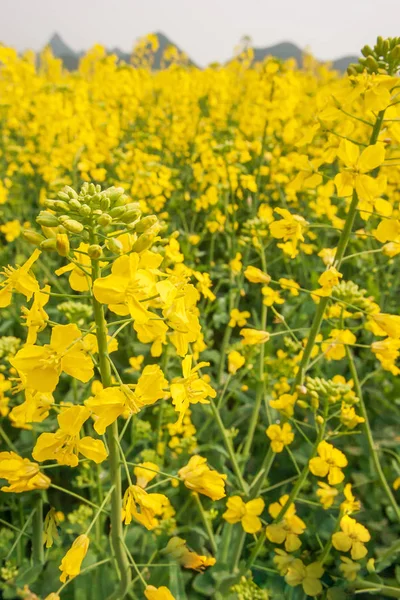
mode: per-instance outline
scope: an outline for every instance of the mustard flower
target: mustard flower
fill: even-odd
[[[290,423],[284,423],[282,426],[275,424],[270,425],[266,430],[266,434],[271,441],[271,447],[274,453],[278,453],[282,452],[285,446],[287,446],[291,444],[294,438],[294,434],[291,427]]]
[[[245,503],[240,496],[231,496],[227,502],[227,510],[222,516],[227,522],[233,524],[241,522],[243,528],[246,533],[256,533],[262,528],[262,524],[259,515],[263,512],[265,504],[261,498],[254,499]]]
[[[342,482],[344,478],[344,474],[341,469],[347,466],[348,462],[344,454],[339,450],[335,448],[330,444],[325,441],[319,443],[317,450],[318,456],[311,459],[309,463],[310,472],[319,477],[324,477],[328,476],[328,481],[330,485],[336,485]]]

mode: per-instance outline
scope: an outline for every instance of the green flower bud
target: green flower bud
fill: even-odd
[[[76,199],[78,198],[78,194],[76,192],[73,188],[69,186],[65,186],[64,191],[68,194],[71,199],[76,198]]]
[[[74,209],[79,210],[81,207],[82,206],[78,199],[71,199],[69,202],[69,206]]]
[[[66,202],[61,200],[55,200],[54,203],[54,209],[59,212],[64,212],[69,211],[69,203]]]
[[[33,245],[39,246],[41,242],[45,240],[45,237],[39,233],[33,230],[30,230],[26,229],[28,230],[23,230],[22,235],[23,238],[30,243],[35,244]]]
[[[110,216],[114,219],[117,219],[126,212],[126,210],[125,206],[119,206],[112,208],[109,212]]]
[[[43,225],[49,227],[54,227],[58,226],[59,222],[56,216],[49,212],[43,211],[41,211],[36,219],[36,221],[39,225]]]
[[[114,202],[114,206],[121,206],[126,205],[126,202],[128,198],[128,196],[124,194],[123,194],[120,196]]]
[[[78,234],[82,232],[84,228],[83,224],[77,221],[72,219],[69,219],[65,221],[64,220],[63,225],[69,232]]]
[[[365,57],[369,56],[370,55],[374,55],[374,53],[372,49],[369,45],[365,45],[361,50],[362,55]]]
[[[106,211],[110,208],[111,202],[109,198],[105,196],[103,196],[100,201],[100,208],[104,211]]]
[[[132,251],[138,253],[142,252],[147,249],[152,245],[154,238],[154,234],[143,233],[133,245],[132,247]]]
[[[79,214],[84,217],[90,216],[91,212],[92,212],[91,208],[86,204],[83,205],[82,204],[79,210]]]
[[[102,249],[100,245],[96,244],[91,244],[88,249],[88,253],[91,258],[96,259],[100,258],[102,255]]]
[[[112,252],[116,254],[122,254],[123,250],[123,246],[121,242],[118,239],[114,238],[110,238],[105,242],[108,249]]]
[[[136,220],[140,218],[141,212],[137,209],[133,209],[135,210],[129,210],[125,212],[125,214],[120,217],[120,220],[125,223],[131,223]]]
[[[124,189],[122,188],[112,187],[107,190],[107,194],[110,200],[113,205],[124,193]]]
[[[140,220],[140,222],[136,225],[135,229],[138,233],[142,233],[149,229],[151,227],[156,223],[157,223],[158,219],[156,215],[149,215]]]
[[[40,247],[41,250],[50,251],[56,250],[56,238],[52,238],[50,239],[46,239],[41,242],[39,247]]]
[[[99,216],[97,220],[98,224],[102,226],[106,226],[110,224],[112,222],[112,218],[109,214],[105,213],[100,216]]]
[[[94,184],[92,183],[90,183],[88,189],[88,193],[92,196],[96,194],[96,189]]]
[[[55,209],[56,201],[52,199],[46,199],[43,204],[46,208],[54,210]]]
[[[68,202],[70,199],[69,195],[65,192],[63,191],[61,191],[57,193],[58,198],[61,200],[66,201]]]

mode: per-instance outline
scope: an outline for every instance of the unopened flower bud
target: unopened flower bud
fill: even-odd
[[[23,238],[30,243],[35,244],[33,245],[39,246],[41,242],[45,240],[45,237],[37,232],[32,230],[23,230],[22,235]]]
[[[92,211],[91,210],[90,206],[89,206],[86,204],[83,205],[82,204],[79,210],[79,214],[84,217],[86,217],[90,215]]]
[[[68,255],[70,249],[70,245],[68,235],[63,233],[60,233],[56,235],[56,249],[59,255],[64,257]]]
[[[126,202],[128,198],[127,195],[123,194],[117,198],[114,202],[114,206],[121,206],[126,205]]]
[[[40,247],[41,250],[45,250],[49,251],[56,250],[56,238],[52,238],[50,239],[46,239],[41,242],[39,247]]]
[[[81,203],[76,199],[71,199],[69,202],[69,206],[74,209],[79,210],[81,207]]]
[[[98,224],[102,226],[106,226],[110,224],[112,222],[112,218],[109,214],[105,213],[100,216],[99,216],[97,220]]]
[[[56,227],[59,223],[59,222],[56,216],[49,212],[43,211],[41,211],[36,219],[36,221],[39,225],[43,225],[49,227]]]
[[[140,216],[141,212],[137,209],[132,209],[134,210],[129,210],[123,214],[120,218],[121,221],[125,223],[131,223],[137,220]]]
[[[62,200],[55,200],[54,203],[54,210],[58,211],[59,212],[64,212],[69,211],[69,203],[66,202]]]
[[[63,191],[61,191],[57,193],[58,198],[61,200],[66,201],[68,202],[70,199],[69,195],[65,192]]]
[[[132,247],[132,251],[138,253],[142,252],[147,249],[152,245],[154,238],[154,234],[143,233],[133,245]]]
[[[65,221],[64,220],[63,225],[69,232],[78,234],[82,232],[84,228],[83,224],[77,221],[72,219],[69,219]]]
[[[102,249],[100,245],[96,244],[93,244],[89,246],[88,251],[90,258],[97,259],[101,257],[102,255]]]
[[[94,184],[92,183],[90,183],[88,189],[88,193],[92,196],[96,194],[96,189]]]
[[[138,233],[142,233],[149,229],[151,227],[156,223],[157,223],[158,219],[156,215],[149,215],[140,220],[140,222],[136,225],[135,229]]]
[[[109,211],[110,216],[114,219],[116,219],[118,218],[126,212],[126,210],[125,206],[116,206]]]
[[[123,250],[123,245],[118,239],[114,238],[110,238],[105,242],[108,249],[112,252],[116,254],[122,254]]]
[[[44,207],[49,209],[53,210],[55,209],[56,201],[52,199],[45,199],[43,203]]]
[[[308,403],[303,400],[298,400],[297,402],[297,406],[299,406],[301,408],[305,409],[309,408],[309,407]]]
[[[71,199],[74,198],[78,198],[78,194],[76,192],[73,188],[69,186],[65,186],[64,190],[68,195]]]
[[[100,208],[104,211],[106,211],[110,208],[111,202],[109,198],[105,196],[103,196],[100,201]]]
[[[324,418],[320,415],[319,414],[316,418],[316,421],[320,424],[322,425],[324,422]]]

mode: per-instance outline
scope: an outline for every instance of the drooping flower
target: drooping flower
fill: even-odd
[[[29,301],[35,292],[39,290],[39,285],[35,277],[29,272],[35,262],[39,257],[41,253],[37,248],[28,260],[20,267],[16,268],[16,269],[10,266],[4,268],[1,274],[3,275],[4,279],[0,283],[0,309],[10,305],[12,300],[12,293],[17,292],[23,294]]]
[[[28,329],[27,344],[35,344],[37,339],[37,334],[47,327],[48,316],[43,307],[48,303],[50,296],[50,286],[46,285],[43,289],[35,292],[32,305],[28,310],[26,307],[22,307],[23,318],[25,319],[25,324]]]
[[[89,244],[82,242],[73,254],[74,262],[71,262],[67,265],[56,270],[55,275],[59,276],[70,271],[69,280],[69,284],[73,291],[84,292],[89,290],[91,286],[91,260],[88,252]]]
[[[294,407],[297,400],[297,394],[288,394],[286,393],[281,395],[275,400],[270,400],[270,406],[281,412],[288,417],[293,416],[294,412]]]
[[[122,519],[126,525],[131,523],[133,518],[149,530],[151,530],[158,526],[159,522],[158,517],[162,515],[165,506],[169,506],[169,500],[165,495],[156,493],[149,493],[137,485],[130,485],[125,492],[123,499]]]
[[[247,280],[252,283],[258,283],[269,284],[271,277],[266,273],[260,269],[253,266],[247,266],[244,274]]]
[[[342,482],[344,478],[344,474],[341,469],[347,466],[348,462],[346,456],[332,445],[324,441],[319,443],[317,450],[319,456],[311,459],[309,463],[310,472],[319,477],[324,477],[328,476],[328,481],[330,485],[336,485]]]
[[[4,492],[17,493],[34,490],[47,489],[50,485],[50,478],[40,472],[39,464],[30,461],[29,459],[23,458],[14,452],[0,452],[0,478],[8,480],[9,487],[3,486],[0,490]]]
[[[282,452],[285,446],[290,445],[294,438],[294,434],[291,427],[290,423],[284,423],[282,426],[275,424],[270,425],[266,430],[266,434],[271,441],[271,447],[274,453],[278,453]]]
[[[27,344],[22,348],[10,362],[16,369],[26,377],[26,386],[41,392],[53,392],[58,383],[62,371],[86,384],[93,376],[94,370],[92,359],[85,353],[82,341],[82,334],[76,324],[54,325],[49,343],[43,346]]]
[[[59,429],[54,433],[45,432],[40,435],[33,450],[32,455],[34,459],[40,462],[47,460],[56,460],[59,464],[74,467],[78,465],[79,453],[98,464],[104,461],[107,457],[107,452],[102,440],[96,440],[88,436],[80,437],[80,432],[84,423],[89,419],[91,412],[84,406],[73,406],[62,411],[57,418],[59,425]]]
[[[174,536],[169,541],[166,547],[162,552],[174,558],[182,567],[202,572],[208,567],[215,565],[216,559],[210,556],[200,555],[188,548],[184,539]]]
[[[157,475],[160,467],[156,464],[151,462],[144,462],[134,468],[134,474],[137,478],[136,483],[141,488],[145,489],[148,483],[154,479]]]
[[[332,543],[334,548],[342,552],[346,552],[351,551],[351,558],[354,560],[358,560],[364,558],[367,554],[367,549],[364,544],[370,541],[371,537],[366,527],[365,527],[352,518],[347,515],[344,515],[340,522],[341,531],[337,532],[332,535]]]
[[[240,330],[240,335],[243,336],[242,343],[244,345],[254,345],[266,343],[270,338],[270,334],[266,331],[246,328]]]
[[[191,490],[207,496],[214,500],[218,500],[225,497],[225,480],[227,479],[227,475],[218,473],[218,472],[209,468],[207,464],[207,459],[197,455],[191,457],[187,465],[179,470],[178,474],[184,482],[185,486]]]
[[[245,503],[240,496],[231,496],[227,502],[227,509],[222,516],[228,523],[236,524],[235,523],[241,522],[244,531],[251,534],[257,532],[262,528],[262,524],[259,515],[263,512],[265,504],[261,498],[257,498]]]
[[[344,514],[350,514],[359,511],[361,507],[360,501],[356,499],[352,492],[352,487],[350,483],[347,483],[344,488],[343,492],[345,499],[341,504],[341,509]]]
[[[62,572],[59,580],[64,583],[69,579],[76,577],[81,572],[81,565],[87,553],[90,541],[87,535],[83,534],[76,538],[71,547],[63,558],[59,568]]]
[[[173,404],[176,410],[179,414],[178,423],[181,423],[185,413],[190,404],[195,404],[200,403],[205,404],[209,403],[208,397],[215,398],[216,394],[215,390],[207,383],[203,377],[199,376],[198,372],[201,368],[209,366],[209,362],[200,362],[192,369],[192,362],[193,358],[191,355],[187,355],[182,362],[183,377],[175,380],[171,383],[170,388]]]
[[[116,420],[121,415],[126,411],[131,414],[136,414],[145,406],[151,405],[165,396],[168,383],[163,373],[158,365],[147,365],[143,370],[137,384],[107,387],[96,392],[94,396],[85,401],[85,405],[94,413],[95,417],[94,429],[101,435],[105,432],[106,428]]]

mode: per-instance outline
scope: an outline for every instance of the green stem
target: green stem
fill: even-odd
[[[215,539],[214,534],[210,521],[205,512],[198,494],[194,493],[193,495],[198,508],[204,526],[207,532],[211,548],[214,555],[217,553],[217,547]]]
[[[44,555],[43,532],[43,499],[41,494],[39,494],[36,499],[35,504],[35,512],[33,516],[32,525],[32,554],[33,564],[35,565],[44,564]]]
[[[365,404],[361,387],[359,381],[358,375],[353,356],[349,347],[346,347],[346,352],[349,362],[350,370],[354,383],[354,389],[356,394],[359,399],[361,416],[364,418],[364,422],[363,426],[369,448],[369,452],[373,462],[375,470],[383,490],[399,522],[400,522],[400,508],[397,503],[389,485],[387,481],[380,462],[379,457],[374,441]]]
[[[268,475],[274,461],[275,455],[270,446],[266,454],[260,470],[258,474],[250,487],[250,491],[249,495],[251,499],[257,497]]]
[[[385,597],[400,598],[400,588],[398,588],[365,580],[358,580],[351,585],[351,589],[370,591],[375,594],[379,592],[381,594]]]
[[[107,437],[109,452],[110,480],[114,488],[111,497],[111,542],[119,572],[120,584],[119,589],[109,598],[113,600],[123,599],[127,594],[131,581],[131,572],[127,555],[123,542],[122,511],[122,484],[120,466],[120,452],[118,442],[118,422],[116,421],[107,428]],[[93,295],[93,306],[96,328],[96,336],[98,345],[99,365],[102,383],[105,388],[110,386],[112,382],[110,361],[108,360],[107,329],[103,308]],[[100,267],[98,261],[92,261],[92,270],[93,282],[100,277]]]

